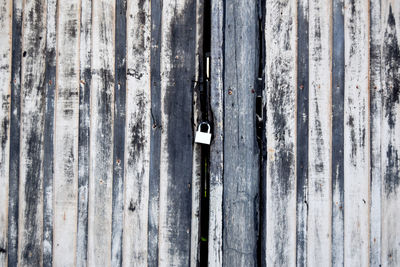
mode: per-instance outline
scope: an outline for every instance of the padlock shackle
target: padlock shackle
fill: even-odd
[[[208,128],[207,133],[210,133],[211,129],[211,127],[209,123],[207,122],[203,122],[199,123],[198,127],[198,131],[202,132],[201,131],[201,126],[203,125],[207,125]]]

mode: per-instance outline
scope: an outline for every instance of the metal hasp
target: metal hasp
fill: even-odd
[[[198,128],[195,137],[195,143],[205,144],[210,145],[211,141],[211,136],[212,136],[210,132],[211,128],[209,124],[210,123],[205,122],[201,122],[198,126]],[[201,126],[203,125],[207,125],[208,129],[207,128],[207,132],[202,132],[201,130]]]

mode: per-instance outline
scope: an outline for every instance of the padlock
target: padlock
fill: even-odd
[[[195,137],[195,142],[197,143],[210,145],[211,141],[211,136],[212,136],[210,132],[211,128],[209,124],[206,122],[201,122],[198,126],[198,128]],[[201,130],[201,126],[203,125],[207,125],[208,129],[207,132],[202,132]]]

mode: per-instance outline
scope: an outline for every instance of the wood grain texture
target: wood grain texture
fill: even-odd
[[[52,267],[53,249],[53,191],[54,169],[54,123],[55,119],[54,104],[56,81],[56,47],[57,7],[57,0],[48,0],[47,5],[46,53],[45,81],[46,95],[45,121],[44,126],[44,140],[43,189],[44,193],[43,200],[43,267]]]
[[[92,0],[81,0],[80,17],[80,45],[79,49],[80,53],[80,64],[79,69],[80,73],[79,94],[79,127],[78,150],[78,203],[77,226],[76,255],[76,267],[82,267],[87,266],[88,223],[88,203],[89,175],[90,143],[90,100],[91,74],[92,28]]]
[[[191,203],[191,196],[193,139],[192,116],[193,80],[195,76],[195,50],[196,30],[193,26],[196,22],[196,2],[192,0],[180,0],[175,2],[164,2],[162,8],[161,46],[160,57],[161,89],[161,125],[162,129],[161,137],[160,172],[159,227],[159,250],[158,265],[163,266],[181,266],[188,265],[190,261]]]
[[[369,163],[369,135],[370,137],[369,127],[369,20],[368,13],[370,8],[367,1],[349,0],[345,2],[344,25],[345,47],[345,79],[344,102],[344,216],[344,236],[345,266],[367,266],[369,261]]]
[[[256,264],[257,258],[257,242],[259,165],[258,146],[255,134],[255,100],[256,80],[258,68],[256,56],[258,13],[256,1],[233,1],[226,4],[225,16],[224,85],[224,166],[223,223],[223,263],[227,266],[252,266]]]
[[[8,223],[8,211],[9,167],[10,125],[11,91],[11,62],[12,40],[12,4],[10,1],[2,0],[0,3],[0,89],[0,97],[1,101],[0,116],[0,138],[1,142],[0,149],[0,266],[7,266]]]
[[[21,111],[20,162],[19,169],[20,173],[19,198],[19,226],[18,257],[18,265],[23,266],[34,265],[38,266],[42,264],[43,252],[42,248],[43,242],[43,146],[44,117],[45,105],[45,64],[46,30],[46,19],[47,1],[26,1],[24,4],[22,39],[22,47],[23,55],[21,69]]]
[[[267,74],[265,87],[266,123],[267,155],[266,164],[266,205],[267,209],[266,214],[267,221],[266,238],[266,264],[274,266],[294,266],[296,262],[296,155],[296,65],[296,52],[297,12],[296,1],[291,0],[278,3],[272,0],[267,0],[266,5],[265,36],[267,52],[265,70]]]
[[[381,64],[382,60],[381,56],[382,34],[382,29],[383,20],[381,14],[381,1],[370,1],[370,81],[369,85],[370,101],[370,166],[370,251],[370,266],[377,266],[381,265],[381,214],[382,170],[381,161],[382,115],[382,97],[381,74]]]
[[[127,1],[127,8],[127,92],[126,115],[126,135],[125,152],[126,162],[124,211],[123,262],[123,266],[147,266],[148,260],[148,225],[149,185],[150,145],[149,138],[151,129],[151,125],[150,56],[150,33],[151,26],[150,7],[150,1]]]
[[[327,5],[325,1],[315,0],[309,1],[309,18],[310,22],[309,33],[310,44],[309,63],[310,68],[309,77],[309,158],[308,172],[309,174],[308,189],[308,222],[307,229],[308,233],[307,244],[307,257],[309,266],[330,266],[331,262],[331,184],[331,176],[332,172],[331,167],[331,119],[332,115],[331,98],[331,53],[332,49],[331,44],[331,19],[332,9],[331,5]]]
[[[114,110],[114,66],[115,8],[115,3],[103,0],[98,0],[92,2],[92,64],[91,94],[90,152],[89,197],[88,232],[88,257],[87,261],[89,266],[111,266],[111,261],[112,209],[113,160],[113,132]]]
[[[343,156],[344,150],[344,85],[345,84],[344,73],[345,64],[344,59],[344,4],[343,0],[333,0],[332,21],[333,25],[332,48],[332,179],[332,266],[343,266],[344,262],[344,160]]]
[[[400,175],[400,160],[399,156],[400,144],[400,74],[399,70],[400,56],[400,4],[396,1],[382,1],[382,42],[382,86],[383,93],[382,118],[382,135],[381,144],[382,152],[381,156],[382,176],[382,216],[381,227],[382,231],[381,242],[381,262],[382,266],[398,266],[400,263],[400,225],[398,217],[399,213],[400,197],[399,193]]]
[[[18,261],[18,237],[19,203],[19,178],[20,138],[21,94],[21,61],[23,53],[22,52],[22,37],[21,33],[22,29],[22,0],[13,1],[12,12],[12,42],[11,83],[11,101],[10,124],[10,132],[14,133],[10,137],[10,160],[9,167],[8,218],[8,244],[7,248],[8,266],[16,266]]]
[[[211,2],[211,69],[210,104],[213,117],[213,142],[210,149],[210,186],[209,195],[210,199],[209,214],[208,259],[208,266],[223,266],[223,253],[222,249],[223,243],[222,237],[223,231],[223,179],[224,157],[223,143],[224,137],[224,79],[223,75],[224,69],[224,54],[223,50],[224,42],[224,2],[221,0]]]
[[[57,46],[58,50],[57,59],[57,70],[56,93],[55,108],[54,161],[54,230],[53,240],[54,244],[53,261],[54,266],[73,266],[76,262],[76,246],[78,194],[78,147],[79,125],[79,46],[80,20],[79,12],[80,6],[80,1],[76,0],[74,1],[64,1],[60,2],[58,7],[60,11],[57,24]]]

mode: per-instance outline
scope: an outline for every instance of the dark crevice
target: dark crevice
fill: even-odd
[[[210,69],[211,37],[211,0],[205,0],[204,3],[203,32],[203,56],[201,64],[200,82],[202,86],[200,86],[200,102],[201,122],[209,122],[212,126],[212,116],[210,104],[210,80],[209,73]],[[201,177],[200,210],[200,259],[199,266],[207,266],[208,262],[208,237],[209,215],[209,169],[210,149],[210,145],[201,145]]]

